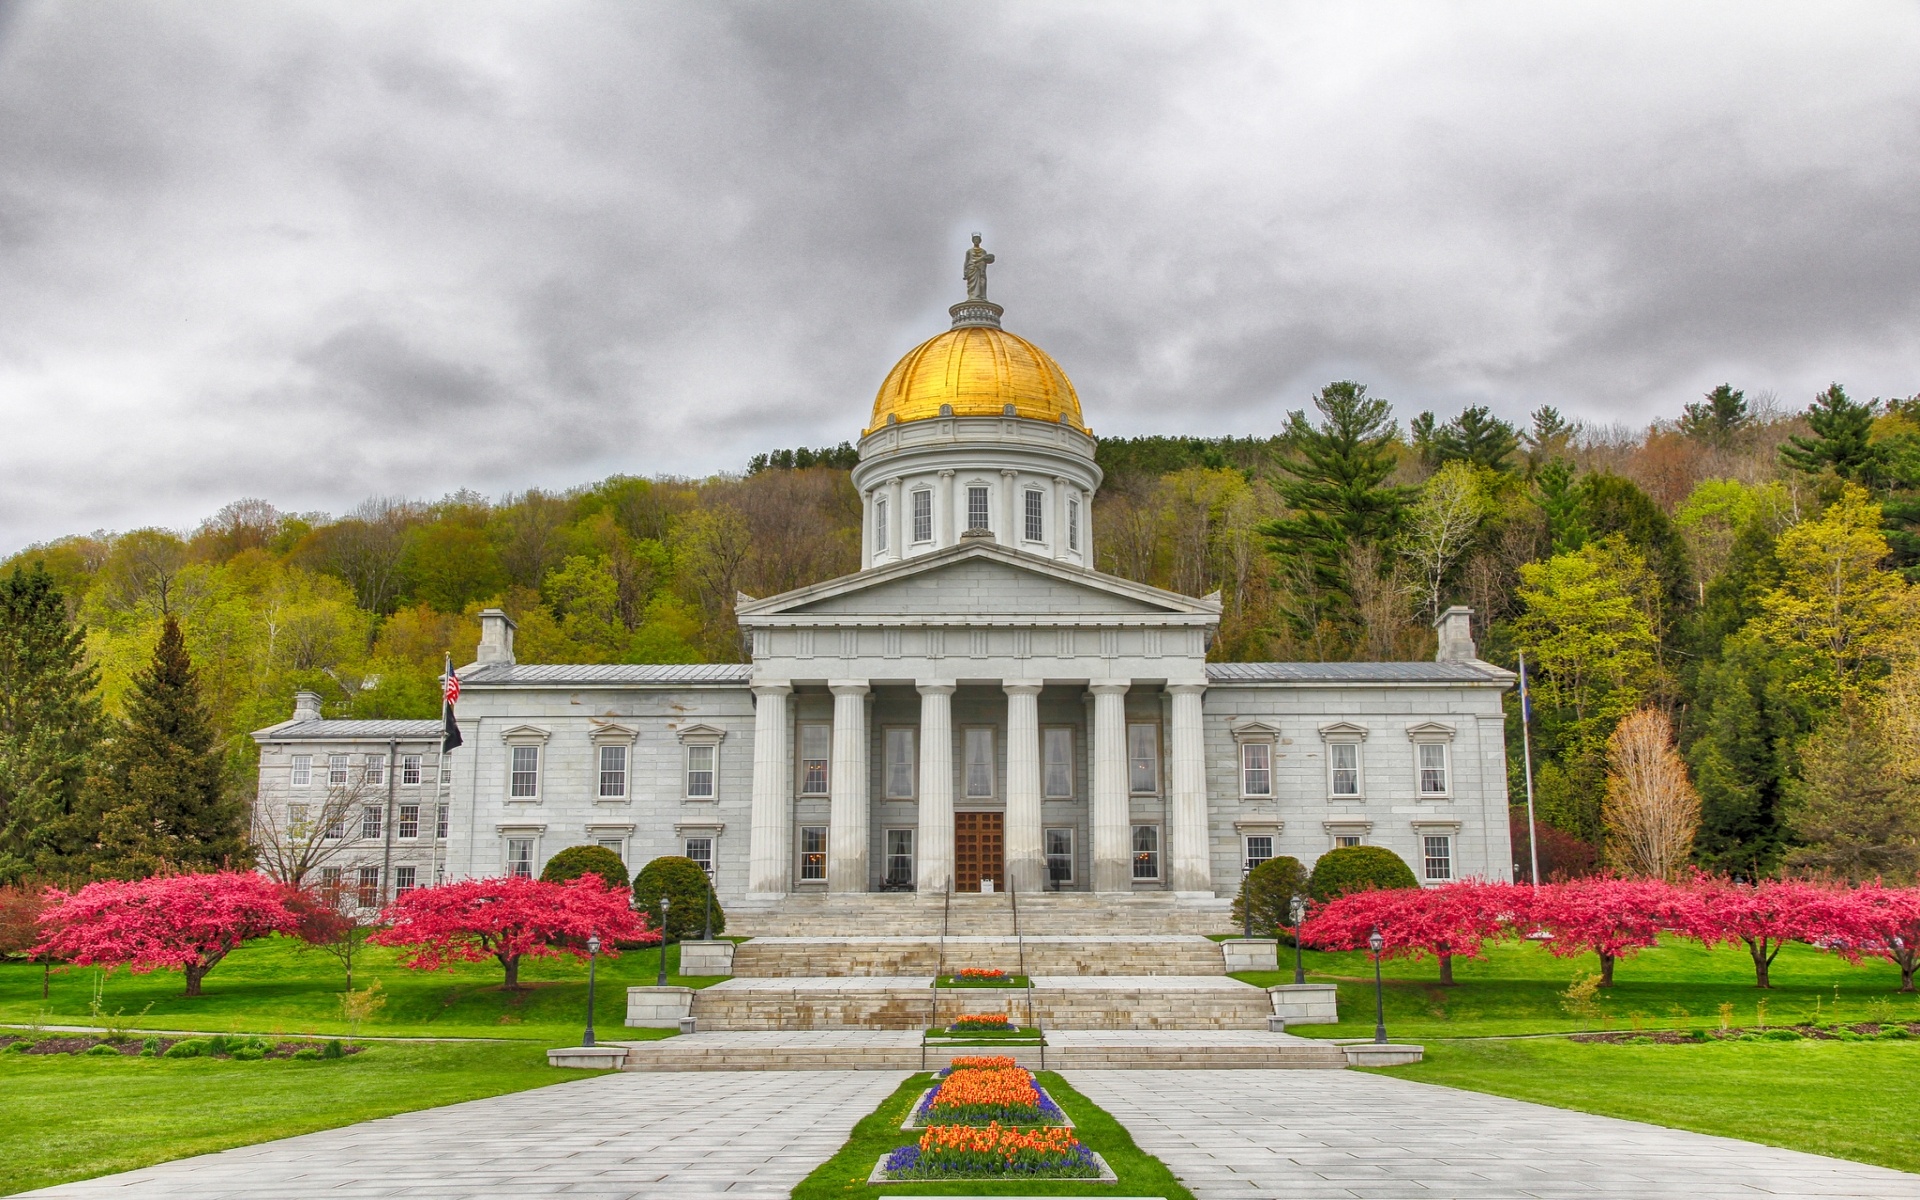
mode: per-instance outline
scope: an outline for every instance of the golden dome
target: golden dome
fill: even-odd
[[[1011,406],[1016,416],[1050,422],[1062,421],[1086,431],[1076,393],[1065,373],[1049,355],[1029,341],[990,324],[966,324],[937,335],[906,354],[889,373],[877,394],[868,433],[887,424],[890,418],[903,422],[939,417],[943,406],[950,406],[953,416],[1000,416]]]

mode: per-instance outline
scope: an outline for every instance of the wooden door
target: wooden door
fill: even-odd
[[[979,892],[982,879],[993,880],[997,890],[1004,890],[1003,852],[1004,814],[1000,812],[955,812],[955,837],[956,891]]]

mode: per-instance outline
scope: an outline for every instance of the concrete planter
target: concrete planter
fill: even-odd
[[[1275,1015],[1282,1017],[1290,1024],[1338,1024],[1336,986],[1331,984],[1289,984],[1268,987]]]
[[[695,940],[681,943],[679,974],[687,976],[732,976],[735,944],[729,941],[703,941]]]
[[[690,1016],[694,989],[682,986],[643,986],[627,988],[627,1013],[625,1024],[630,1027],[680,1029],[682,1020]]]
[[[619,1069],[627,1063],[628,1047],[622,1043],[588,1047],[582,1046],[548,1049],[547,1054],[549,1065],[556,1067],[582,1069]]]
[[[1404,1065],[1421,1062],[1424,1056],[1424,1046],[1403,1044],[1383,1044],[1367,1042],[1343,1044],[1342,1048],[1350,1066],[1363,1067],[1382,1067]]]
[[[1277,939],[1240,938],[1227,940],[1220,943],[1225,962],[1225,970],[1229,973],[1248,971],[1268,971],[1277,970]]]

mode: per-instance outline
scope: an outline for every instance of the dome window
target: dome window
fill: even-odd
[[[919,489],[911,493],[911,502],[912,540],[917,543],[931,542],[933,534],[932,505],[932,492],[926,489]]]
[[[1027,541],[1039,542],[1044,540],[1044,522],[1043,517],[1044,493],[1038,489],[1027,489],[1024,494],[1024,536]]]
[[[875,523],[874,545],[877,552],[885,554],[888,550],[888,502],[884,497],[876,498],[874,507]]]
[[[969,486],[967,490],[967,513],[969,529],[987,529],[991,528],[989,515],[990,493],[986,486]]]
[[[1069,497],[1067,504],[1067,543],[1069,551],[1077,553],[1080,549],[1079,525],[1080,521],[1080,502],[1078,497]]]

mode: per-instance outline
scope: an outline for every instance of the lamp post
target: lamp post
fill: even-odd
[[[1368,944],[1374,958],[1376,981],[1376,1028],[1374,1038],[1375,1044],[1385,1044],[1387,1040],[1385,1031],[1380,959],[1384,944],[1384,939],[1376,926],[1369,935]]]
[[[1305,983],[1300,936],[1300,927],[1304,918],[1306,905],[1303,897],[1296,893],[1291,899],[1290,908],[1296,959],[1293,982],[1297,985]]]
[[[711,868],[707,874],[707,887],[705,897],[705,913],[703,931],[703,940],[711,942],[713,938],[712,916],[713,896],[715,882]]]
[[[667,969],[666,965],[668,912],[670,905],[669,899],[663,894],[660,900],[660,915],[659,930],[661,939],[660,943],[657,985],[663,987],[667,985]]]
[[[594,998],[597,955],[601,945],[601,939],[596,934],[590,936],[587,942],[590,957],[589,962],[589,979],[586,1022],[582,1045],[586,1047],[595,1046],[594,1013]]]

